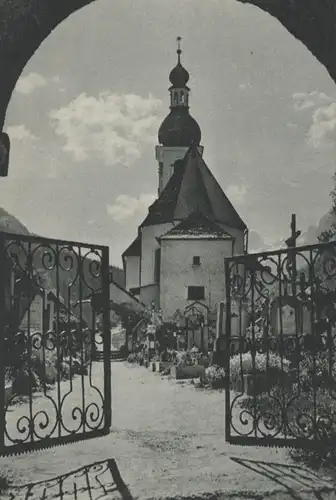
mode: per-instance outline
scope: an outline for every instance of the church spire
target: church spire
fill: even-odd
[[[172,89],[184,90],[183,94],[185,94],[186,99],[181,102],[176,103],[176,101],[172,101],[172,106],[177,104],[187,106],[188,96],[190,90],[186,85],[189,80],[189,74],[187,70],[182,66],[181,61],[181,54],[182,52],[181,47],[181,43],[182,37],[178,36],[176,39],[177,43],[177,52],[178,58],[177,65],[174,67],[169,76],[169,79],[172,85],[170,90],[172,94]]]
[[[182,38],[183,37],[179,36],[176,38],[177,44],[178,49],[177,47],[178,60],[178,64],[180,64],[180,56],[182,52],[181,47],[181,42]]]
[[[190,90],[187,84],[189,80],[189,73],[183,66],[181,62],[181,44],[182,36],[176,37],[177,47],[177,63],[170,73],[169,78],[171,85],[169,89],[170,95],[170,112],[160,127],[158,136],[160,145],[171,147],[179,147],[188,148],[194,141],[196,146],[199,146],[201,138],[201,133],[198,123],[189,115],[189,94]]]

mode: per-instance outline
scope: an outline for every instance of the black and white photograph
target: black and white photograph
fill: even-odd
[[[336,0],[0,0],[0,499],[13,500],[336,500]]]

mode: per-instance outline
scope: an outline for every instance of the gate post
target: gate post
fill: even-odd
[[[225,333],[226,347],[224,355],[224,366],[226,379],[225,400],[225,439],[228,443],[230,441],[231,427],[231,420],[230,397],[230,351],[231,329],[231,287],[230,264],[230,260],[225,258],[225,281],[226,279],[225,288]]]
[[[112,420],[112,410],[111,387],[111,340],[110,317],[110,297],[109,290],[110,286],[109,271],[109,249],[105,247],[102,251],[102,274],[103,320],[103,330],[104,376],[104,398],[105,420],[104,428],[107,433],[110,431]]]
[[[6,313],[7,309],[6,304],[6,292],[7,276],[5,248],[5,235],[0,232],[0,456],[4,451],[5,443],[4,441],[5,437],[6,415],[5,386],[5,363],[6,355],[5,351],[6,345],[5,341],[6,321]]]

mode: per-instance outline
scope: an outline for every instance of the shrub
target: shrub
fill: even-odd
[[[129,355],[127,359],[128,363],[131,363],[132,364],[137,362],[137,353],[133,353],[129,354]]]
[[[204,376],[203,381],[205,385],[208,385],[213,388],[224,388],[226,384],[226,377],[225,370],[217,365],[214,365],[207,368],[206,368]]]
[[[270,376],[275,376],[280,373],[289,373],[290,367],[290,362],[286,359],[279,356],[273,353],[263,354],[265,353],[255,353],[255,364],[254,368],[256,373],[263,373],[267,372]],[[230,379],[233,381],[241,380],[242,374],[249,374],[253,373],[253,360],[251,352],[249,352],[242,354],[238,354],[231,357],[230,362]]]
[[[191,366],[198,362],[201,358],[201,354],[200,352],[191,350],[192,351],[176,351],[176,356],[174,357],[173,364],[177,366]]]
[[[71,374],[70,365],[68,362],[64,361],[63,360],[60,364],[61,379],[68,380],[71,378]]]
[[[37,374],[25,367],[17,369],[13,374],[13,381],[12,385],[13,389],[13,394],[18,395],[29,395],[31,389],[33,390],[39,387],[39,382]]]
[[[175,361],[177,356],[178,351],[174,349],[168,349],[166,355],[167,353],[167,357],[166,360],[174,364]]]
[[[301,385],[304,391],[310,391],[314,382],[317,387],[328,389],[335,389],[336,383],[334,379],[336,372],[336,362],[333,358],[331,362],[327,352],[320,352],[314,357],[310,354],[306,353],[302,360],[298,364],[298,372]]]
[[[144,362],[144,355],[142,352],[138,352],[136,353],[132,353],[128,356],[127,361],[132,364],[136,363],[142,365]]]
[[[334,377],[336,365],[329,360],[328,352],[321,352],[314,356],[306,351],[298,364],[294,364],[292,371],[292,384],[277,384],[267,393],[261,394],[256,398],[246,398],[239,403],[258,419],[263,420],[266,424],[270,415],[273,419],[273,424],[281,425],[285,414],[287,425],[287,434],[294,438],[300,436],[309,439],[316,431],[319,439],[327,438],[331,446],[327,446],[326,441],[321,441],[321,447],[317,441],[316,447],[296,450],[290,450],[291,457],[295,460],[303,462],[313,467],[334,467],[336,463],[336,451],[333,444],[336,438],[336,400],[334,394],[335,385]]]

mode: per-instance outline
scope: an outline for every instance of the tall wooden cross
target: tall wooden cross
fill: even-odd
[[[296,229],[296,214],[292,214],[290,228],[291,226],[291,235],[285,242],[289,249],[292,249],[292,251],[288,252],[287,269],[291,277],[292,285],[292,295],[296,297],[296,278],[297,280],[296,271],[296,253],[295,251],[297,238],[301,235],[301,231]]]
[[[296,229],[296,214],[292,214],[291,219],[291,225],[290,223],[291,231],[291,236],[285,241],[286,245],[290,248],[295,248],[296,246],[296,242],[297,238],[301,235],[301,231]]]

